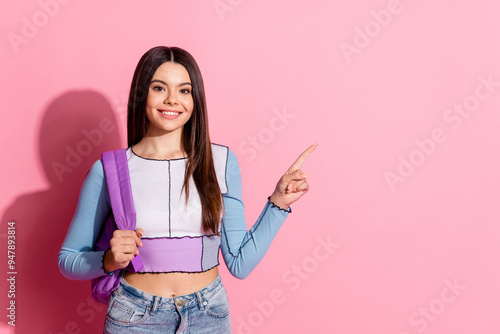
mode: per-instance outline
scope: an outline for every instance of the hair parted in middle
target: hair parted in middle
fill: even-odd
[[[172,62],[177,63],[185,67],[191,80],[193,102],[194,106],[192,115],[183,128],[182,135],[182,147],[188,156],[184,178],[183,189],[186,195],[186,202],[189,196],[189,180],[192,176],[200,197],[202,209],[202,227],[205,232],[219,233],[219,225],[223,208],[221,191],[218,183],[214,166],[208,127],[208,120],[205,93],[201,72],[195,60],[189,52],[177,47],[158,46],[151,49],[142,56],[135,70],[131,86],[128,104],[128,115],[127,126],[129,147],[138,143],[148,131],[149,121],[146,116],[145,110],[152,77],[160,65],[166,62]]]

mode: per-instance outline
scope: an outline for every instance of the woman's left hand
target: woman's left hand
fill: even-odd
[[[318,145],[317,144],[313,144],[303,152],[295,162],[291,166],[278,182],[274,191],[270,198],[271,202],[283,209],[287,209],[290,205],[301,197],[308,191],[309,187],[306,180],[308,176],[300,169],[302,164]]]

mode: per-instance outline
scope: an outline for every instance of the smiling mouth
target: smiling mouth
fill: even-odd
[[[163,115],[172,116],[176,116],[180,114],[182,112],[166,111],[161,111],[160,109],[160,111]]]

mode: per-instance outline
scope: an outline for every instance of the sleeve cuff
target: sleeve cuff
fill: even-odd
[[[290,207],[289,207],[286,209],[284,209],[280,207],[274,203],[270,200],[270,195],[268,198],[269,203],[270,203],[272,208],[276,208],[287,213],[291,213],[292,211]]]

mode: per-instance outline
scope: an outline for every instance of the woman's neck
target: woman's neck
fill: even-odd
[[[150,135],[146,134],[133,148],[134,152],[138,155],[145,158],[162,160],[183,158],[187,157],[182,145],[181,135],[172,133],[159,136]]]

